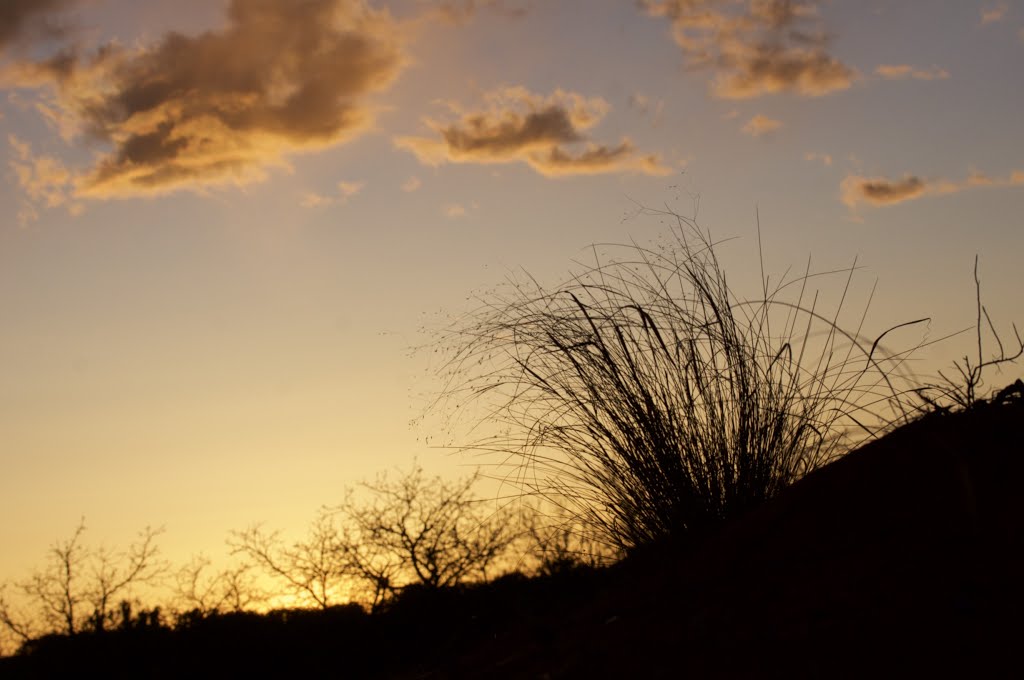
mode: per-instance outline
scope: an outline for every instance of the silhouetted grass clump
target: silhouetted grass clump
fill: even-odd
[[[449,381],[445,397],[462,401],[485,400],[487,417],[500,431],[466,448],[503,453],[515,469],[511,476],[527,494],[537,494],[573,511],[606,543],[624,551],[667,538],[678,539],[704,531],[765,501],[795,480],[839,455],[853,429],[870,436],[905,413],[904,392],[892,382],[907,355],[884,354],[880,341],[862,337],[863,314],[855,330],[841,328],[840,317],[856,266],[831,274],[845,277],[841,300],[832,310],[821,310],[810,265],[801,275],[773,282],[761,272],[762,289],[752,298],[741,297],[731,288],[717,254],[718,243],[693,221],[673,213],[658,213],[672,220],[671,240],[662,247],[612,246],[613,257],[598,258],[559,287],[545,288],[532,279],[516,281],[442,336],[455,352],[445,367]]]

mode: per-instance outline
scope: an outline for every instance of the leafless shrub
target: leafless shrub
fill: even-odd
[[[981,301],[981,284],[978,272],[978,259],[976,255],[974,266],[977,317],[974,329],[977,343],[977,352],[975,360],[966,355],[952,364],[954,372],[949,374],[939,371],[939,380],[914,389],[926,409],[936,411],[967,410],[984,400],[985,374],[990,369],[998,370],[1009,364],[1013,364],[1024,355],[1024,342],[1016,324],[1012,325],[1015,343],[1007,348]],[[998,347],[998,352],[986,359],[983,349],[985,328]]]

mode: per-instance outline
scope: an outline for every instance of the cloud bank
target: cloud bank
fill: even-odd
[[[182,188],[198,188],[227,183],[242,184],[264,178],[266,167],[285,165],[289,153],[321,149],[353,138],[370,127],[375,113],[365,98],[391,84],[404,65],[399,31],[388,13],[374,10],[359,0],[307,0],[281,3],[275,0],[233,0],[228,4],[226,27],[194,36],[169,33],[153,46],[128,49],[110,45],[87,56],[67,51],[44,61],[17,63],[4,74],[9,85],[50,87],[56,93],[49,105],[56,115],[76,121],[79,130],[110,145],[113,149],[75,179],[77,196],[101,198],[156,194]]]
[[[541,174],[550,177],[574,175],[626,172],[662,175],[672,172],[655,154],[640,154],[628,138],[612,145],[592,143],[585,133],[600,122],[610,109],[608,103],[599,98],[586,98],[579,94],[558,90],[548,97],[534,94],[521,87],[509,87],[486,93],[484,109],[466,112],[458,104],[449,104],[449,108],[458,118],[455,122],[444,123],[431,119],[424,121],[437,135],[430,137],[403,136],[394,138],[395,147],[411,151],[422,163],[435,166],[444,163],[499,163],[524,162]],[[583,150],[568,151],[565,145],[581,145]]]
[[[713,95],[727,99],[744,99],[785,92],[806,96],[820,96],[849,88],[857,76],[856,72],[828,53],[829,38],[820,24],[818,2],[810,0],[639,0],[640,6],[651,16],[664,17],[671,22],[674,37],[691,69],[710,69],[715,73],[711,86]]]

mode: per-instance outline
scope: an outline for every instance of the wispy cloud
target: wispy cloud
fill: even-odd
[[[462,204],[456,203],[451,203],[443,206],[442,211],[445,217],[452,219],[463,217],[467,214],[467,210]]]
[[[312,209],[328,206],[334,203],[333,197],[327,196],[310,191],[307,191],[302,194],[299,202],[301,207]]]
[[[741,129],[742,133],[755,137],[760,137],[777,130],[782,127],[783,123],[778,120],[772,119],[759,113],[745,123]]]
[[[628,103],[630,108],[645,116],[650,115],[652,123],[656,125],[660,124],[664,113],[665,105],[665,101],[661,99],[655,99],[641,93],[635,93],[629,96]]]
[[[337,185],[337,193],[333,195],[325,195],[310,191],[304,192],[300,199],[300,206],[307,208],[319,208],[332,205],[343,205],[348,202],[348,199],[362,191],[365,187],[366,183],[362,181],[354,182],[340,181]]]
[[[649,109],[651,101],[650,97],[641,93],[634,93],[629,96],[628,101],[629,107],[645,115]]]
[[[833,164],[833,158],[829,153],[807,152],[804,155],[804,159],[809,162],[819,162],[823,165],[830,166]]]
[[[1016,170],[1003,177],[993,177],[973,169],[964,180],[926,179],[916,175],[906,175],[902,178],[895,180],[884,177],[868,177],[852,174],[847,176],[840,185],[840,194],[842,202],[853,211],[862,204],[877,207],[892,205],[929,196],[937,196],[954,194],[973,189],[987,187],[991,188],[1024,186],[1024,171]]]
[[[934,80],[947,79],[951,76],[946,70],[936,66],[929,68],[921,68],[903,64],[897,65],[880,65],[875,69],[875,73],[882,78],[889,80],[900,80],[908,78],[927,81]]]
[[[5,78],[22,86],[48,86],[57,93],[53,103],[57,115],[74,118],[89,135],[109,143],[114,148],[75,178],[76,194],[83,197],[100,198],[142,195],[222,184],[242,184],[264,178],[268,167],[287,165],[288,154],[321,149],[350,140],[367,129],[376,114],[366,97],[389,86],[404,65],[399,29],[386,12],[373,10],[358,0],[306,0],[300,3],[232,0],[227,7],[227,22],[223,28],[193,36],[170,33],[154,45],[130,49],[110,45],[87,56],[68,51],[41,62],[21,62],[8,69]]]
[[[367,186],[365,181],[350,182],[346,181],[340,181],[337,186],[342,199],[345,200],[359,193]]]
[[[404,182],[401,186],[402,191],[409,193],[417,191],[422,185],[421,181],[417,176],[412,176]]]
[[[9,162],[9,166],[17,179],[18,184],[25,194],[26,199],[19,213],[19,223],[23,226],[39,218],[39,209],[44,208],[54,208],[70,203],[72,187],[72,174],[57,157],[35,154],[30,144],[13,135],[8,135],[8,142],[13,152],[13,157]]]
[[[993,23],[1001,22],[1007,15],[1010,8],[1009,3],[1004,0],[1000,0],[999,2],[989,3],[983,6],[980,11],[980,24],[984,26]]]
[[[820,96],[849,88],[857,76],[856,72],[828,53],[829,38],[821,24],[817,2],[812,0],[637,0],[649,15],[664,17],[671,22],[675,41],[681,47],[690,69],[710,69],[713,73],[712,94],[727,99],[744,99],[785,92],[806,96]]]
[[[603,119],[610,107],[602,98],[588,98],[576,93],[558,90],[549,96],[536,95],[521,87],[508,87],[486,93],[482,109],[466,112],[458,104],[448,104],[458,120],[446,123],[431,119],[424,121],[437,135],[432,137],[403,136],[393,139],[396,147],[412,151],[422,163],[435,166],[445,163],[498,163],[523,162],[547,177],[604,173],[635,172],[656,175],[668,174],[672,170],[663,165],[656,154],[639,154],[628,137],[615,145],[599,144],[590,141],[586,133]],[[583,146],[581,150],[567,150],[566,145]]]

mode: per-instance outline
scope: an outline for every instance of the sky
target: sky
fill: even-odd
[[[525,271],[551,286],[563,280],[592,243],[651,242],[667,225],[638,207],[676,209],[728,241],[721,251],[731,282],[739,290],[758,289],[757,223],[768,271],[859,265],[851,306],[864,305],[873,284],[867,334],[922,316],[932,322],[897,341],[911,344],[970,327],[975,321],[974,257],[978,255],[983,302],[1006,339],[1024,318],[1020,256],[1024,251],[1024,3],[1019,0],[380,0],[5,0],[0,12],[0,489],[0,581],[22,577],[84,517],[91,541],[123,545],[144,525],[161,526],[164,556],[183,563],[192,554],[223,555],[226,533],[260,521],[296,532],[355,482],[417,460],[429,471],[460,475],[472,461],[437,448],[436,418],[419,418],[438,386],[428,331],[463,313],[514,272]],[[969,333],[921,352],[915,370],[928,375],[973,350]],[[1013,369],[991,378],[993,388],[1021,374]]]

